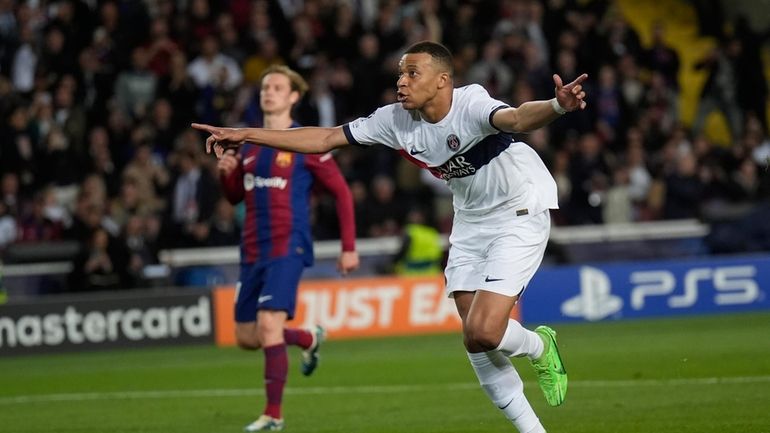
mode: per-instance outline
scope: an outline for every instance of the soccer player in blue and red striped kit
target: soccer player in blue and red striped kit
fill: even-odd
[[[313,184],[318,183],[335,197],[343,250],[338,261],[338,269],[343,275],[359,267],[359,258],[355,248],[355,228],[353,202],[345,180],[330,153],[308,155],[276,150],[253,143],[246,143],[236,152],[230,149],[218,162],[220,177],[226,197],[232,204],[245,201],[246,211],[241,243],[241,273],[236,292],[235,318],[237,343],[242,348],[249,350],[263,349],[265,356],[265,383],[267,402],[263,415],[245,428],[246,432],[283,430],[284,422],[281,413],[281,401],[288,368],[287,345],[296,345],[302,349],[302,373],[309,376],[318,365],[318,349],[325,335],[322,326],[307,330],[286,327],[286,322],[294,317],[297,289],[302,271],[313,262],[312,239],[309,220],[309,200]],[[271,66],[262,74],[259,102],[263,112],[263,128],[283,129],[297,126],[290,112],[308,88],[304,78],[286,66]]]

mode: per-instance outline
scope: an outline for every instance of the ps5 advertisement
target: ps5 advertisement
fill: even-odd
[[[535,276],[524,293],[521,302],[522,320],[528,323],[576,321],[601,321],[634,318],[731,312],[770,309],[768,294],[770,287],[770,256],[748,256],[719,259],[625,263],[558,267],[543,267]]]

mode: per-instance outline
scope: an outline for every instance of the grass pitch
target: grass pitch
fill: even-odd
[[[525,391],[549,433],[688,433],[770,433],[770,312],[750,314],[555,326],[571,383],[564,406],[556,408],[547,407],[526,360],[514,360],[526,384]],[[263,405],[261,354],[232,348],[186,347],[0,359],[0,433],[72,432],[213,433],[238,432],[259,414]],[[290,349],[290,374],[283,406],[287,432],[435,433],[516,432],[512,425],[492,406],[478,386],[457,334],[406,338],[327,342],[322,351],[322,363],[315,375],[307,379],[299,374],[298,350]]]

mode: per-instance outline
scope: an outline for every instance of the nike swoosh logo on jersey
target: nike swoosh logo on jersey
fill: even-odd
[[[419,151],[414,147],[409,150],[409,154],[414,156],[425,152],[426,150],[424,149]]]
[[[258,299],[258,303],[260,304],[272,299],[274,297],[271,295],[267,295],[263,296],[260,296]]]
[[[497,278],[490,278],[488,275],[485,279],[485,282],[492,282],[501,281],[505,279]]]
[[[243,160],[243,165],[245,166],[247,165],[254,160],[255,160],[256,156],[249,156]]]

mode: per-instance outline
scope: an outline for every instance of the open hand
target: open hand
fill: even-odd
[[[584,99],[586,95],[581,84],[588,78],[588,74],[583,74],[578,77],[572,82],[564,86],[562,80],[557,74],[553,74],[553,78],[555,86],[556,99],[560,106],[569,112],[586,108],[586,103]]]
[[[221,158],[228,149],[237,149],[246,139],[247,134],[245,130],[240,128],[231,128],[217,127],[205,124],[192,123],[191,127],[198,130],[204,131],[210,134],[206,141],[206,152],[211,153],[212,149],[218,158]]]

